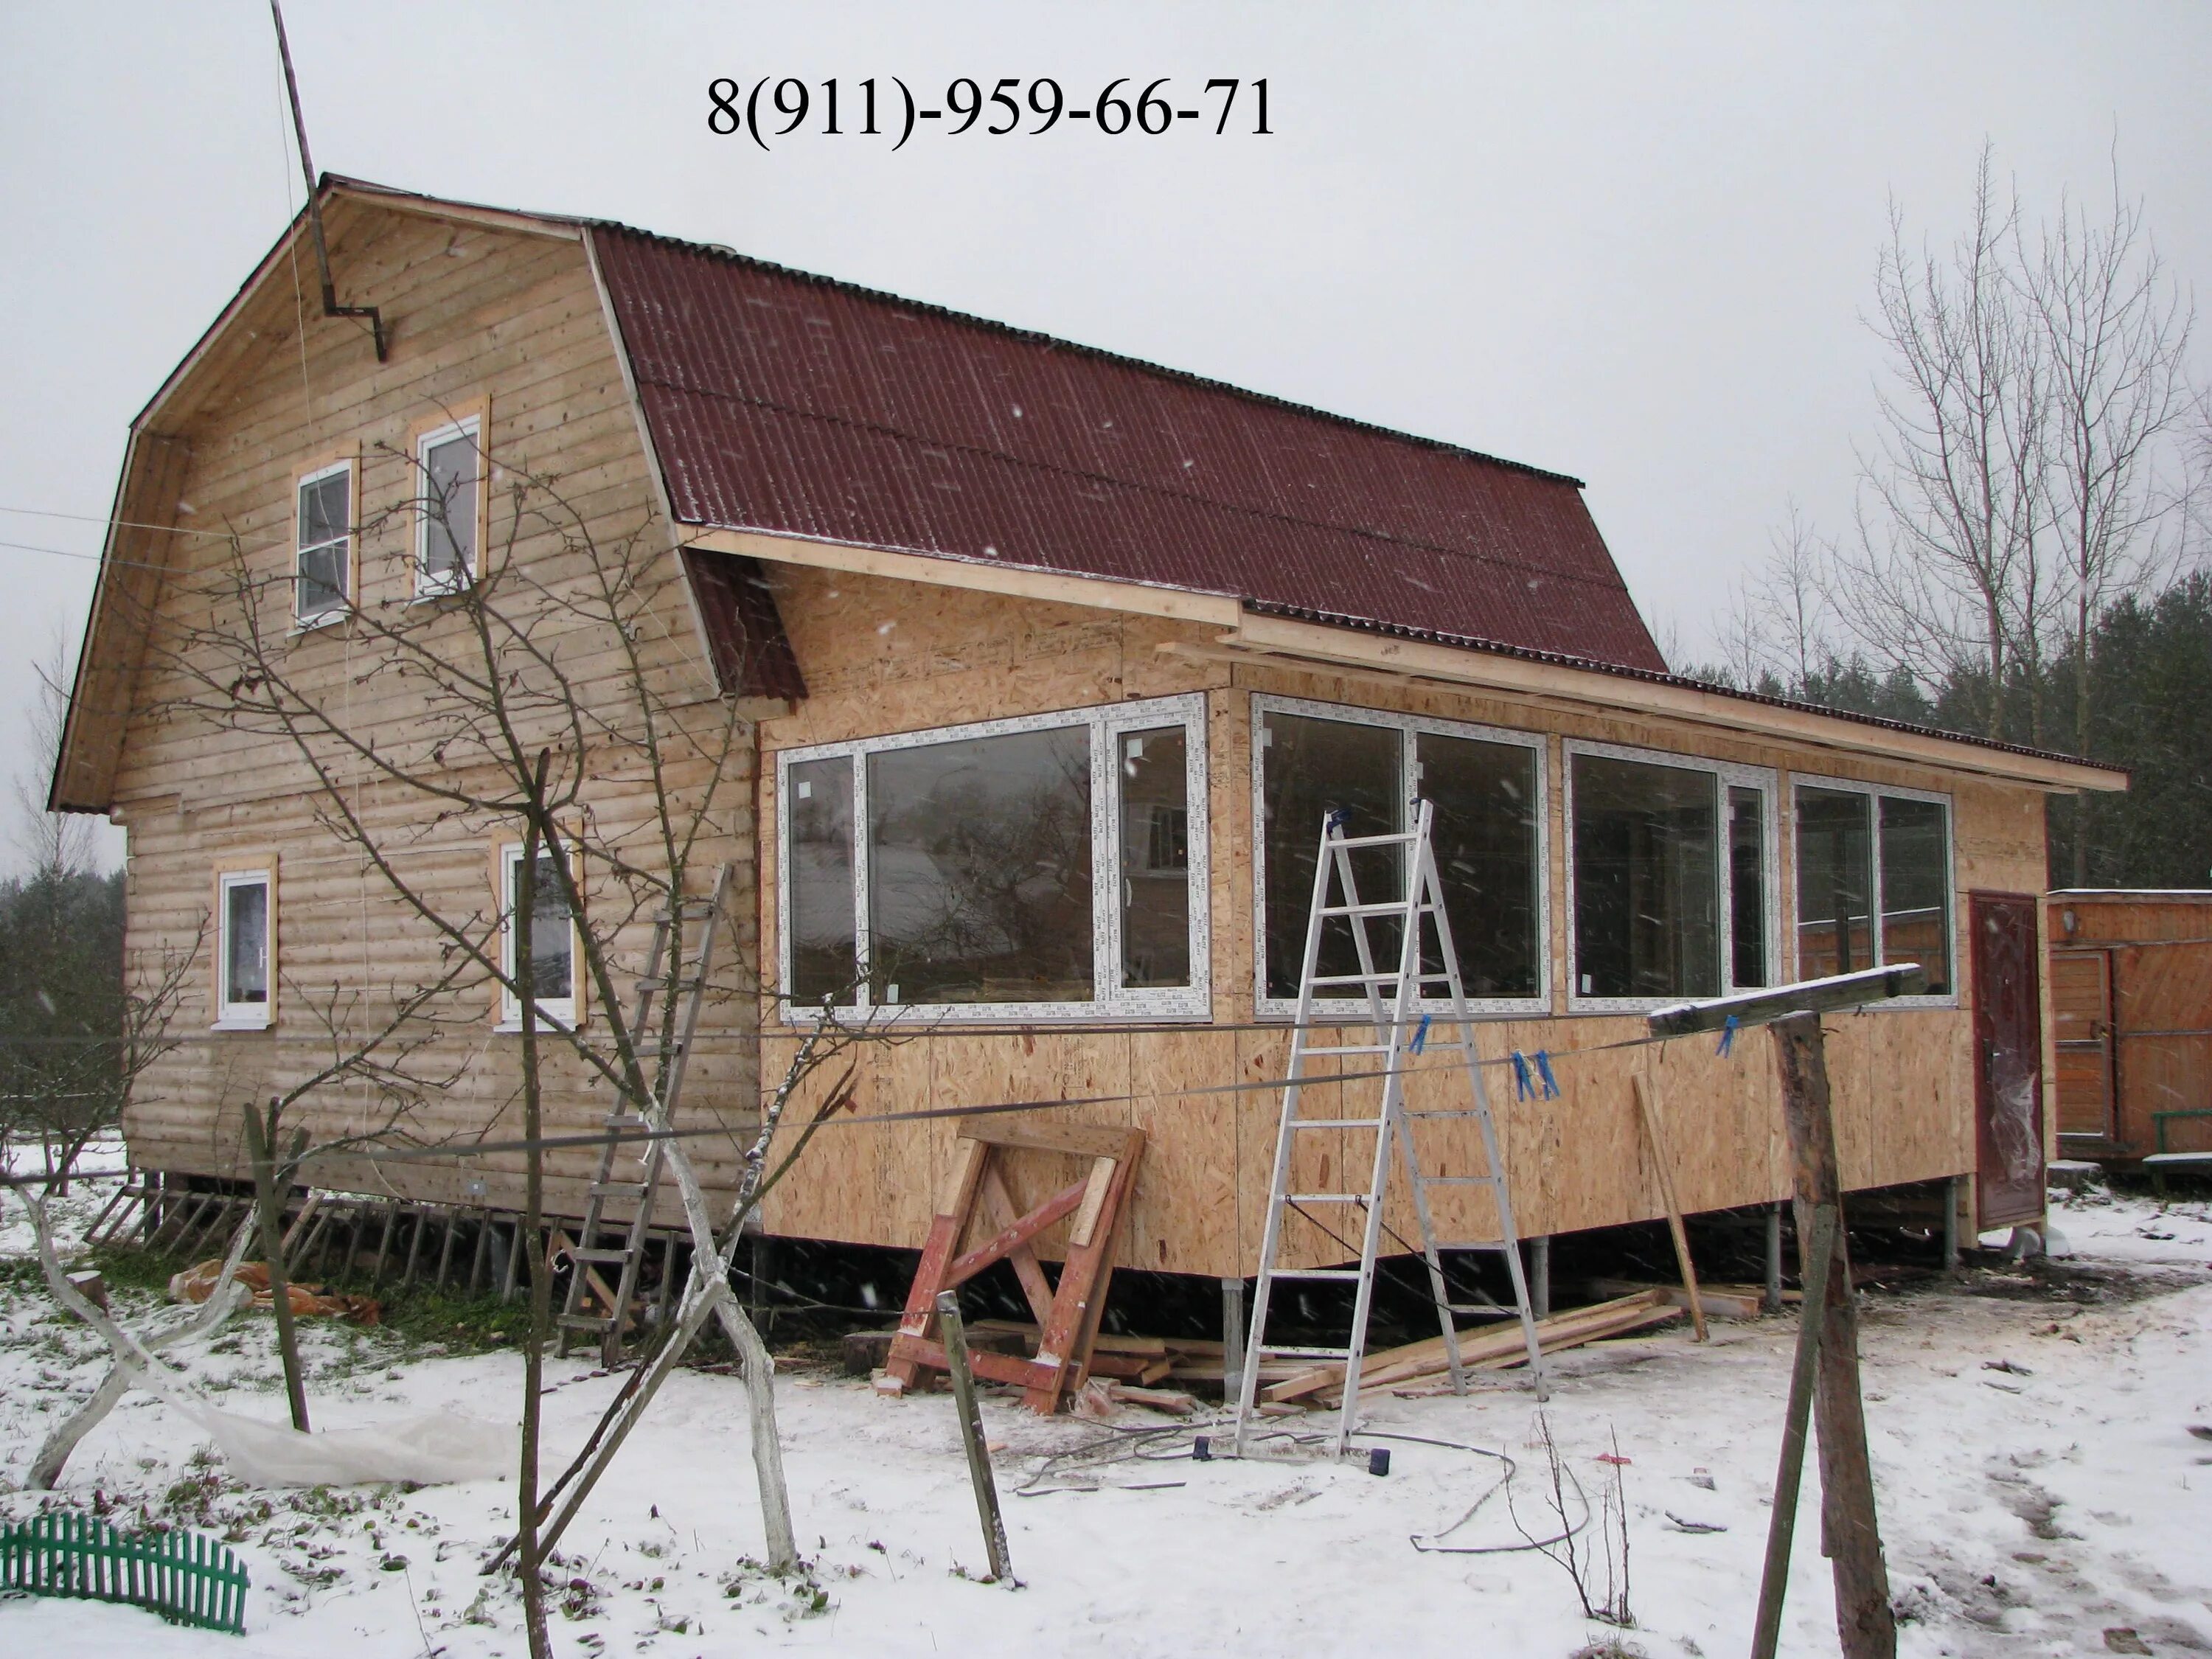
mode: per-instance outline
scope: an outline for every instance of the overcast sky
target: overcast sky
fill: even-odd
[[[1696,653],[1709,615],[1795,496],[1820,524],[1844,528],[1881,359],[1863,325],[1888,198],[1941,240],[1958,228],[1985,136],[2033,209],[2105,185],[2111,149],[2184,281],[2212,273],[2211,7],[2188,5],[1835,8],[871,5],[293,4],[287,15],[318,167],[466,200],[615,218],[1091,343],[1575,475],[1645,616]],[[131,419],[273,240],[301,199],[269,15],[260,1],[63,7],[3,0],[0,15],[0,542],[94,553]],[[1267,77],[1273,137],[1212,136],[1211,119],[1115,139],[1068,121],[1042,137],[920,132],[896,155],[887,138],[793,135],[769,152],[707,131],[708,79],[791,76],[905,81],[936,97],[954,76],[1054,78],[1085,104],[1110,79]],[[30,665],[57,636],[75,653],[95,566],[15,544],[0,548],[0,775],[21,773]]]

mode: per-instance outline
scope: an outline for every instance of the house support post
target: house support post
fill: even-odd
[[[1529,1277],[1532,1316],[1540,1321],[1549,1317],[1551,1310],[1551,1238],[1549,1235],[1536,1236],[1529,1240]]]
[[[1943,1270],[1947,1274],[1957,1273],[1960,1261],[1960,1216],[1963,1182],[1955,1176],[1946,1181],[1942,1237],[1942,1253]]]
[[[1783,1281],[1784,1266],[1782,1226],[1784,1206],[1778,1202],[1768,1206],[1765,1218],[1765,1287],[1761,1310],[1769,1315],[1780,1313],[1783,1304]]]
[[[1838,1624],[1843,1659],[1895,1659],[1896,1634],[1876,1516],[1859,1375],[1856,1320],[1831,1109],[1831,1091],[1820,1013],[1789,1014],[1771,1024],[1796,1186],[1796,1218],[1807,1281],[1800,1320],[1820,1322],[1814,1407],[1823,1498],[1823,1551],[1832,1557]],[[1811,1284],[1809,1255],[1820,1210],[1834,1214],[1832,1249],[1824,1290]]]
[[[1220,1282],[1222,1298],[1224,1353],[1223,1385],[1224,1400],[1234,1400],[1241,1386],[1244,1361],[1244,1346],[1247,1327],[1244,1280],[1241,1278],[1224,1278]]]

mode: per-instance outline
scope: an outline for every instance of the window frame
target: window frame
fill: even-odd
[[[1537,793],[1534,805],[1538,985],[1534,994],[1526,998],[1468,998],[1465,1005],[1471,1014],[1503,1018],[1547,1018],[1551,1013],[1553,975],[1550,785],[1547,734],[1412,714],[1256,692],[1249,699],[1253,861],[1253,985],[1256,1019],[1294,1019],[1297,999],[1270,996],[1267,975],[1267,872],[1263,716],[1274,713],[1397,731],[1401,735],[1401,784],[1407,803],[1416,798],[1412,769],[1418,764],[1416,737],[1424,731],[1440,737],[1502,744],[1531,750]],[[1312,1012],[1320,1019],[1336,1022],[1364,1020],[1370,1012],[1365,999],[1316,997]],[[1449,1000],[1424,996],[1419,1006],[1431,1013],[1449,1010]]]
[[[571,994],[566,999],[536,999],[538,1023],[565,1031],[574,1031],[585,1026],[588,1006],[587,983],[583,969],[579,918],[573,913],[569,920]],[[514,881],[526,844],[521,839],[502,839],[495,848],[495,882],[500,925],[501,961],[510,980],[516,973]],[[521,1000],[504,981],[499,987],[495,1033],[518,1034],[522,1030]],[[573,843],[563,842],[541,851],[557,855],[565,845],[580,890],[581,860]]]
[[[218,864],[214,872],[216,917],[212,994],[215,1016],[210,1027],[215,1031],[254,1032],[269,1030],[275,1024],[277,993],[277,959],[276,860],[270,859]],[[232,1002],[228,998],[231,934],[229,896],[235,888],[257,884],[264,888],[264,957],[268,981],[266,999],[263,1003]]]
[[[1948,992],[1885,999],[1869,1008],[1948,1009],[1960,1006],[1960,911],[1963,892],[1957,866],[1955,800],[1952,793],[1793,771],[1790,775],[1790,811],[1793,878],[1795,874],[1797,792],[1804,787],[1868,796],[1869,818],[1871,945],[1875,962],[1883,958],[1883,890],[1881,800],[1886,797],[1941,805],[1944,813],[1946,890],[1948,895],[1946,933]],[[1801,974],[1799,926],[1793,879],[1788,958],[1793,973]]]
[[[484,432],[488,423],[486,411],[480,407],[467,410],[434,426],[414,433],[412,505],[415,512],[413,597],[417,601],[439,599],[464,591],[478,579],[489,534],[490,470]],[[469,441],[477,465],[471,556],[453,573],[433,576],[428,564],[430,527],[434,522],[428,495],[429,451],[463,438]]]
[[[1200,692],[788,748],[775,751],[775,829],[776,853],[777,1018],[787,1025],[805,1026],[818,1018],[818,1010],[793,1002],[789,768],[797,763],[846,757],[851,761],[855,952],[860,972],[854,1000],[836,1012],[857,1016],[887,1009],[922,1021],[994,1024],[1074,1024],[1146,1019],[1203,1021],[1211,1018],[1210,816],[1207,811],[1207,699]],[[867,757],[874,754],[1023,732],[1086,728],[1090,751],[1093,997],[1090,1001],[874,1004],[868,972],[872,943],[869,902],[871,808]],[[1117,764],[1119,737],[1179,724],[1185,732],[1191,981],[1185,988],[1120,988],[1122,952],[1120,874],[1121,802]]]
[[[295,477],[293,489],[293,632],[302,635],[342,622],[353,613],[358,605],[360,538],[361,470],[357,453],[345,453],[315,465]],[[342,474],[347,477],[347,522],[343,536],[337,541],[303,545],[302,497],[309,486]],[[308,617],[300,611],[301,559],[306,552],[343,544],[344,551],[340,568],[343,586],[338,605]]]
[[[1781,774],[1779,770],[1670,751],[1568,737],[1562,741],[1561,775],[1565,880],[1564,948],[1566,968],[1567,1011],[1570,1015],[1633,1013],[1680,1004],[1683,996],[1609,997],[1581,994],[1576,920],[1578,876],[1574,842],[1575,757],[1580,754],[1705,774],[1715,779],[1717,929],[1720,995],[1734,994],[1734,895],[1729,863],[1730,815],[1727,790],[1732,787],[1755,789],[1762,797],[1762,890],[1765,902],[1765,946],[1769,979],[1776,978],[1784,957],[1780,921]]]

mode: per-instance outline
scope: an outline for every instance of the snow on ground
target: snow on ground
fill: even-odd
[[[1584,1618],[1563,1568],[1525,1549],[1512,1516],[1539,1535],[1553,1529],[1532,1395],[1494,1373],[1473,1397],[1375,1401],[1374,1430],[1504,1451],[1520,1468],[1507,1495],[1492,1457],[1399,1439],[1388,1477],[1307,1458],[1190,1462],[1188,1427],[1132,1411],[1114,1425],[1036,1419],[997,1399],[986,1405],[1020,1588],[990,1586],[948,1395],[880,1400],[865,1382],[803,1370],[779,1378],[780,1427],[808,1581],[765,1577],[741,1386],[726,1374],[679,1374],[562,1546],[553,1638],[562,1654],[718,1655],[767,1649],[888,1655],[1270,1654],[1312,1646],[1361,1653],[1565,1656],[1614,1632]],[[1884,1537],[1908,1656],[2212,1652],[2212,1445],[2186,1430],[2212,1421],[2212,1217],[2203,1205],[2089,1196],[2054,1212],[2076,1256],[2046,1267],[1973,1268],[1956,1285],[1866,1301],[1864,1380]],[[514,1587],[477,1570],[511,1522],[512,1484],[307,1492],[239,1490],[172,1411],[136,1395],[81,1447],[56,1498],[196,1525],[233,1539],[253,1577],[245,1639],[172,1629],[138,1610],[46,1599],[0,1601],[0,1651],[74,1656],[507,1655],[523,1651]],[[1675,1331],[1560,1356],[1549,1425],[1594,1503],[1613,1477],[1595,1458],[1618,1443],[1629,1520],[1632,1647],[1655,1658],[1741,1652],[1748,1643],[1795,1322],[1717,1322],[1708,1348]],[[317,1425],[356,1426],[434,1407],[511,1420],[520,1364],[513,1354],[441,1355],[386,1334],[313,1326],[311,1352]],[[0,1516],[32,1512],[42,1496],[18,1490],[36,1443],[96,1379],[102,1353],[15,1262],[0,1261]],[[243,1317],[189,1366],[230,1410],[280,1419],[268,1320]],[[1809,1469],[1783,1643],[1787,1654],[1835,1651],[1832,1598]],[[549,1365],[549,1468],[577,1446],[619,1381],[569,1360]],[[1163,1430],[1079,1489],[1014,1496],[1042,1456],[1141,1426]],[[1409,1540],[1445,1529],[1475,1506],[1449,1541],[1498,1553],[1420,1553]],[[155,1310],[150,1295],[118,1292],[118,1307],[141,1321]],[[25,1246],[12,1221],[0,1251]]]

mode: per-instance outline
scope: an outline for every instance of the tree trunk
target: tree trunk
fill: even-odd
[[[272,1305],[293,1428],[306,1434],[310,1428],[296,1330],[289,1301],[283,1224],[283,1196],[290,1182],[279,1182],[275,1148],[281,1120],[278,1101],[271,1097],[265,1127],[256,1108],[249,1103],[242,1113],[256,1192],[256,1206],[272,1298]]]
[[[538,1056],[533,949],[532,929],[539,836],[534,812],[526,825],[514,905],[514,969],[520,995],[525,1138],[526,1142],[524,1233],[528,1244],[530,1320],[524,1346],[524,1394],[518,1490],[518,1555],[526,1635],[532,1659],[551,1659],[539,1549],[538,1471],[544,1349],[550,1323],[550,1273],[543,1243],[542,1092]],[[549,757],[541,754],[537,770],[538,798],[541,799]]]

